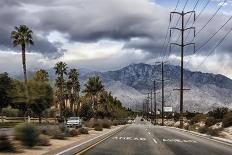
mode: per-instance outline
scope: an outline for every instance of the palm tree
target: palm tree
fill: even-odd
[[[25,86],[27,86],[27,80],[26,63],[26,54],[25,52],[27,43],[28,44],[33,45],[34,43],[33,44],[32,32],[33,34],[32,30],[31,30],[25,25],[20,25],[18,28],[16,25],[15,30],[16,31],[12,31],[11,36],[13,42],[13,46],[15,47],[17,46],[21,46],[22,50],[22,63],[23,67],[24,77]]]
[[[67,64],[63,62],[58,62],[57,64],[56,62],[55,68],[54,66],[55,72],[57,76],[55,84],[56,88],[57,86],[56,95],[58,100],[60,111],[60,116],[62,120],[63,118],[63,114],[65,107],[65,94],[64,96],[65,81],[64,76],[67,75]]]
[[[21,25],[18,27],[16,26],[14,31],[12,31],[11,36],[11,38],[13,42],[13,46],[15,47],[17,46],[21,46],[22,50],[22,61],[24,77],[25,91],[27,99],[28,97],[28,91],[27,78],[26,61],[26,52],[25,54],[26,49],[26,45],[31,45],[35,44],[33,42],[32,34],[33,32],[25,25]],[[30,121],[30,117],[28,115],[28,121]],[[27,100],[28,102],[28,99]]]
[[[92,105],[95,110],[96,106],[95,104],[97,103],[95,103],[96,97],[100,92],[104,91],[104,87],[99,77],[97,76],[93,76],[95,77],[90,77],[85,85],[85,90],[84,88],[83,93],[86,93],[86,95],[91,97],[92,101]]]
[[[69,73],[68,74],[68,80],[67,85],[69,100],[71,105],[71,109],[75,111],[78,110],[79,110],[79,98],[80,84],[78,78],[79,74],[77,70],[75,69],[70,69]],[[74,109],[73,107],[74,105]],[[77,110],[76,108],[77,106]]]
[[[50,81],[49,80],[49,75],[47,71],[42,69],[41,69],[37,71],[36,72],[33,78],[35,81],[46,82]]]

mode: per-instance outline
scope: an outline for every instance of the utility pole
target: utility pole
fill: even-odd
[[[155,79],[153,84],[154,88],[154,91],[153,89],[154,93],[154,109],[155,113],[154,111],[154,116],[155,126],[157,122],[156,123],[157,115],[156,102],[156,84]]]
[[[151,100],[150,101],[150,106],[151,110],[150,108],[151,114],[151,119],[152,121],[153,113],[153,105],[152,107],[153,101],[152,103],[153,97],[153,92],[151,88],[150,97]]]
[[[164,62],[161,63],[162,77],[161,81],[162,83],[162,127],[164,124]]]
[[[146,101],[147,107],[147,120],[149,117],[149,93],[147,93],[147,103]]]
[[[184,37],[184,32],[187,30],[193,29],[194,31],[194,38],[195,36],[195,27],[193,27],[185,28],[184,23],[185,25],[184,18],[185,20],[185,15],[192,13],[194,14],[194,22],[195,20],[195,11],[190,11],[185,13],[183,10],[180,14],[180,12],[171,12],[170,15],[170,23],[172,19],[172,14],[176,14],[181,16],[182,21],[182,25],[181,28],[174,27],[170,28],[170,37],[171,35],[171,30],[174,29],[180,31],[181,31],[181,44],[173,43],[170,44],[170,51],[171,53],[171,49],[172,45],[175,45],[181,47],[181,67],[180,84],[180,115],[180,128],[183,128],[183,90],[184,92],[183,83],[183,74],[184,66],[183,68],[184,56],[184,48],[185,46],[194,45],[194,53],[195,51],[195,43],[189,43],[185,44]]]

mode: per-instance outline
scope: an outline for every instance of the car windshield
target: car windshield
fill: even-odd
[[[71,117],[67,120],[79,120],[79,117]]]

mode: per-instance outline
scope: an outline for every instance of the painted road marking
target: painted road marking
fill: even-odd
[[[155,144],[156,143],[157,145],[157,142],[154,138],[153,140]]]
[[[149,131],[148,134],[151,134]]]
[[[173,139],[163,139],[163,142],[171,142],[184,143],[199,143],[197,141],[193,140],[187,140]]]
[[[130,137],[114,137],[111,139],[116,140],[122,140],[135,141],[146,141],[146,138]]]

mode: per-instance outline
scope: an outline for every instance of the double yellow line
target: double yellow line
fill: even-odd
[[[77,153],[76,155],[81,155],[88,151],[89,150],[93,148],[97,145],[103,142],[108,139],[115,134],[119,133],[119,132],[127,127],[127,125],[125,125],[125,126],[118,130],[119,131],[114,132],[108,136],[103,139],[99,141],[84,149]]]

